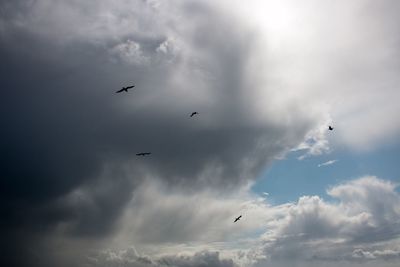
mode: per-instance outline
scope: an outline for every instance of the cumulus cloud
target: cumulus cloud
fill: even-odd
[[[269,256],[269,261],[274,262],[307,261],[343,261],[384,259],[387,251],[394,259],[399,251],[398,240],[400,232],[400,208],[399,204],[400,197],[393,183],[382,180],[375,177],[365,177],[336,186],[328,190],[328,194],[336,198],[339,202],[327,202],[317,196],[302,196],[297,203],[287,206],[284,215],[273,223],[276,228],[264,235],[264,253]],[[377,195],[384,196],[380,199]]]

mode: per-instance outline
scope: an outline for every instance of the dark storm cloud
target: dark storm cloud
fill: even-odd
[[[149,21],[142,16],[132,18],[124,11],[114,28],[101,20],[98,24],[92,23],[103,10],[101,6],[75,3],[34,1],[29,4],[5,2],[1,6],[1,12],[8,14],[1,19],[1,86],[1,117],[2,130],[0,134],[1,160],[1,188],[3,247],[3,260],[8,264],[25,264],[23,256],[35,242],[40,242],[38,235],[48,235],[64,223],[68,224],[67,232],[72,235],[102,237],[111,231],[113,224],[134,192],[136,186],[147,174],[168,184],[175,184],[192,191],[205,186],[233,187],[248,179],[253,179],[260,169],[277,155],[299,142],[313,122],[306,116],[296,115],[301,122],[288,133],[285,125],[266,121],[264,125],[254,122],[251,117],[251,104],[243,98],[247,81],[243,74],[250,51],[251,35],[247,36],[230,27],[233,23],[201,4],[185,4],[183,16],[189,16],[194,21],[183,29],[170,24],[176,33],[170,38],[167,26]],[[127,94],[114,94],[115,90],[132,83],[137,86]],[[66,196],[85,188],[75,203],[68,202]],[[31,266],[44,264],[34,252],[28,252],[33,260]],[[136,158],[135,153],[151,150],[152,154],[149,158]],[[109,33],[127,24],[132,25],[132,33],[125,29],[115,34]],[[187,116],[195,109],[201,115],[192,119]],[[154,34],[144,34],[143,29],[154,29]],[[145,8],[143,2],[138,2],[136,7]]]

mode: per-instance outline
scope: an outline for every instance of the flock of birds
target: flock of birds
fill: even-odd
[[[116,91],[116,93],[127,92],[131,89],[135,87],[135,85],[129,85],[131,86],[123,87],[119,90]],[[151,155],[151,152],[139,152],[141,153],[137,153],[136,156],[146,156]],[[199,113],[195,111],[190,114],[190,117],[192,117],[199,114]],[[242,215],[241,215],[234,219],[234,223],[235,223],[241,219]],[[335,128],[330,125],[328,126],[328,130],[332,131]]]
[[[129,86],[123,87],[120,89],[116,91],[116,93],[127,92],[131,89],[135,87],[135,85],[131,85]],[[150,153],[152,152],[139,152],[141,153],[137,153],[136,156],[140,156],[144,157],[152,154]],[[198,112],[192,112],[190,115],[190,117],[192,117],[199,114]]]

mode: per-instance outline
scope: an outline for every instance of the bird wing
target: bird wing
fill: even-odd
[[[120,92],[124,91],[124,88],[121,89],[117,91],[116,92],[116,93],[120,93]]]
[[[134,85],[126,87],[126,89],[129,89],[134,87]]]

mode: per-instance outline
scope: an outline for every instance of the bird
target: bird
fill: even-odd
[[[116,92],[116,93],[120,93],[124,91],[127,92],[128,92],[128,90],[134,87],[135,87],[135,85],[131,85],[131,86],[124,87],[121,89],[117,91]]]
[[[334,128],[333,127],[329,125],[328,128],[331,132]]]
[[[142,153],[138,153],[135,155],[140,156],[146,156],[152,154],[149,152],[140,152]]]
[[[190,116],[191,117],[193,117],[195,115],[200,114],[197,112],[192,112]]]
[[[235,218],[234,223],[238,221],[239,221],[242,216],[241,214],[239,217]]]

